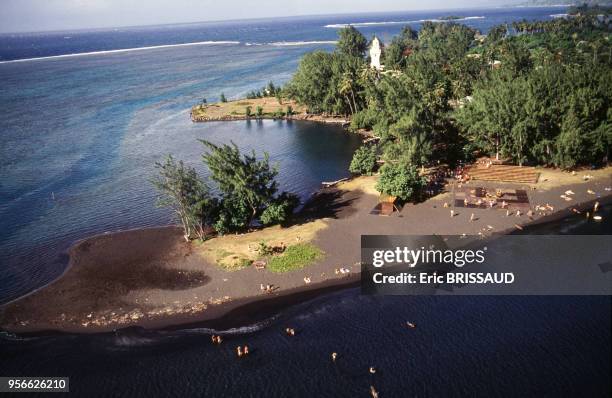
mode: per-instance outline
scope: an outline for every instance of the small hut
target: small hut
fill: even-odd
[[[379,197],[378,203],[375,207],[370,213],[371,214],[383,216],[388,216],[392,214],[396,209],[399,213],[400,210],[397,204],[397,197],[389,195],[382,193]]]

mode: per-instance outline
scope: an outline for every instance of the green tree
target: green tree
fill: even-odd
[[[290,83],[285,87],[284,92],[287,96],[308,107],[308,112],[351,115],[359,110],[364,104],[362,93],[365,89],[362,85],[361,72],[365,65],[365,61],[362,56],[357,57],[338,50],[333,53],[318,51],[306,54],[302,59]]]
[[[218,216],[213,225],[216,232],[222,235],[232,232],[245,230],[250,224],[251,214],[252,214],[247,202],[238,197],[233,197],[229,196],[223,198],[220,203]]]
[[[248,228],[252,222],[265,208],[268,203],[272,203],[277,189],[275,178],[278,172],[276,168],[271,167],[269,163],[269,156],[265,152],[263,160],[258,160],[254,152],[249,155],[241,155],[239,149],[235,144],[218,146],[208,141],[200,140],[209,151],[203,154],[203,160],[210,170],[210,178],[216,182],[222,199],[221,219],[225,221],[227,227],[219,228],[221,230],[244,229]]]
[[[224,103],[228,101],[227,100],[224,94],[225,93],[221,93],[220,98],[220,102]]]
[[[329,83],[333,81],[334,72],[332,67],[334,55],[323,51],[316,51],[306,54],[301,60],[297,70],[287,88],[288,95],[296,100],[300,103],[308,106],[310,112],[327,112],[331,108],[329,104],[331,87]]]
[[[410,26],[405,26],[402,30],[399,35],[394,37],[389,45],[385,47],[385,50],[383,54],[383,59],[385,67],[389,69],[397,69],[405,67],[406,52],[411,53],[417,48],[418,44],[417,42],[418,36],[417,32],[413,30]]]
[[[354,88],[355,79],[350,74],[345,72],[342,76],[342,79],[339,83],[338,90],[340,94],[344,96],[347,104],[348,104],[351,115],[357,112],[355,99]]]
[[[286,222],[290,217],[299,204],[299,199],[296,195],[284,192],[265,208],[262,213],[260,218],[261,222],[265,225],[282,224]]]
[[[251,106],[247,106],[245,109],[245,114],[247,118],[251,117],[252,115],[252,108]]]
[[[336,49],[342,54],[354,57],[362,58],[367,48],[367,40],[357,29],[352,26],[346,26],[338,31],[339,38]]]
[[[387,162],[381,169],[381,174],[375,188],[380,192],[397,197],[403,200],[414,200],[420,192],[426,185],[426,179],[420,175],[417,167],[401,163],[392,164]]]
[[[494,154],[498,160],[501,156],[511,156],[515,158],[522,157],[522,154],[512,153],[513,128],[526,125],[524,108],[523,108],[525,92],[521,87],[525,82],[517,80],[508,81],[499,78],[489,82],[483,83],[476,88],[473,101],[457,112],[456,117],[460,125],[464,127],[469,140],[474,142],[490,154]]]
[[[267,96],[275,96],[277,89],[272,81],[269,81],[268,85],[266,86],[265,91]]]
[[[506,37],[507,33],[507,27],[504,25],[497,25],[490,29],[487,35],[487,41],[494,43]]]
[[[205,239],[208,227],[213,223],[217,210],[217,202],[210,194],[210,190],[207,184],[199,178],[195,169],[184,165],[182,161],[176,162],[172,156],[168,155],[164,162],[156,162],[155,167],[159,173],[151,181],[158,191],[157,205],[161,207],[170,207],[182,225],[185,239],[188,241],[193,238]]]
[[[533,62],[529,50],[520,43],[514,40],[505,40],[500,47],[501,54],[502,70],[507,72],[510,78],[515,78],[527,72],[531,69]]]
[[[263,116],[263,107],[259,106],[257,106],[256,109],[256,115],[259,119],[260,118]]]
[[[431,160],[433,152],[433,147],[430,140],[429,140],[424,132],[418,132],[403,138],[399,141],[386,146],[384,156],[386,160],[419,166],[426,166]]]
[[[364,145],[358,148],[355,152],[349,167],[349,171],[354,174],[358,174],[367,175],[371,174],[376,166],[376,147]]]

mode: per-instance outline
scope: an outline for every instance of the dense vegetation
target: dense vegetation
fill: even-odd
[[[337,49],[333,53],[317,51],[304,56],[293,79],[284,89],[284,93],[308,107],[309,111],[352,116],[351,129],[370,129],[380,140],[373,150],[386,163],[400,166],[389,167],[387,173],[406,179],[411,171],[397,173],[397,167],[409,170],[441,163],[453,165],[460,161],[468,161],[479,155],[499,156],[521,164],[536,164],[570,168],[575,166],[607,163],[612,139],[610,100],[612,92],[612,54],[608,10],[599,9],[596,15],[583,9],[574,16],[547,21],[529,22],[525,21],[494,27],[486,37],[469,27],[451,22],[439,23],[425,22],[418,33],[408,26],[383,49],[384,73],[370,68],[363,35],[351,27],[340,30]],[[371,173],[369,150],[357,151],[350,171]]]
[[[364,145],[357,149],[350,164],[349,169],[350,173],[366,175],[367,174],[371,174],[374,170],[376,166],[376,148],[373,146],[366,146]]]
[[[202,179],[193,168],[184,165],[182,161],[176,162],[172,156],[168,156],[164,162],[156,163],[158,174],[152,181],[159,192],[158,205],[172,208],[184,229],[185,239],[205,239],[213,230],[220,234],[246,230],[258,220],[265,225],[284,223],[300,202],[295,195],[285,192],[279,194],[276,180],[277,170],[270,166],[267,153],[262,160],[258,160],[254,152],[250,154],[241,154],[235,144],[218,146],[207,141],[200,140],[208,151],[203,154],[203,160],[210,172],[209,181]],[[210,183],[213,183],[217,194],[213,194]]]

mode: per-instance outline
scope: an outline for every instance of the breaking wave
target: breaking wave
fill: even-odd
[[[197,42],[174,44],[140,47],[122,49],[98,51],[68,54],[57,55],[41,57],[29,58],[12,60],[0,61],[0,64],[43,60],[64,58],[97,55],[101,55],[119,53],[138,51],[150,50],[164,48],[211,45],[235,45],[241,43],[238,41],[203,41],[201,42]]]
[[[409,24],[412,23],[422,23],[427,21],[432,22],[451,22],[471,20],[478,19],[484,19],[484,16],[469,16],[465,17],[456,19],[422,19],[418,20],[398,21],[392,21],[370,22],[359,22],[343,24],[331,24],[323,26],[326,28],[333,28],[337,29],[342,28],[349,26],[358,27],[363,27],[385,25]]]
[[[328,44],[335,44],[338,42],[334,40],[330,40],[328,41],[303,41],[288,42],[286,41],[268,43],[271,45],[274,46],[298,46],[307,45]]]

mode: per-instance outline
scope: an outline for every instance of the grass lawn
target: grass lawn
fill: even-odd
[[[271,271],[278,273],[287,272],[302,268],[323,257],[323,252],[311,243],[300,243],[287,248],[283,254],[271,257],[266,268]]]
[[[249,265],[251,261],[262,258],[257,249],[261,241],[271,246],[289,246],[307,243],[314,239],[318,232],[328,227],[327,223],[321,219],[288,227],[273,226],[245,234],[230,234],[209,239],[193,247],[195,251],[212,263],[216,264],[229,271],[239,270]]]

